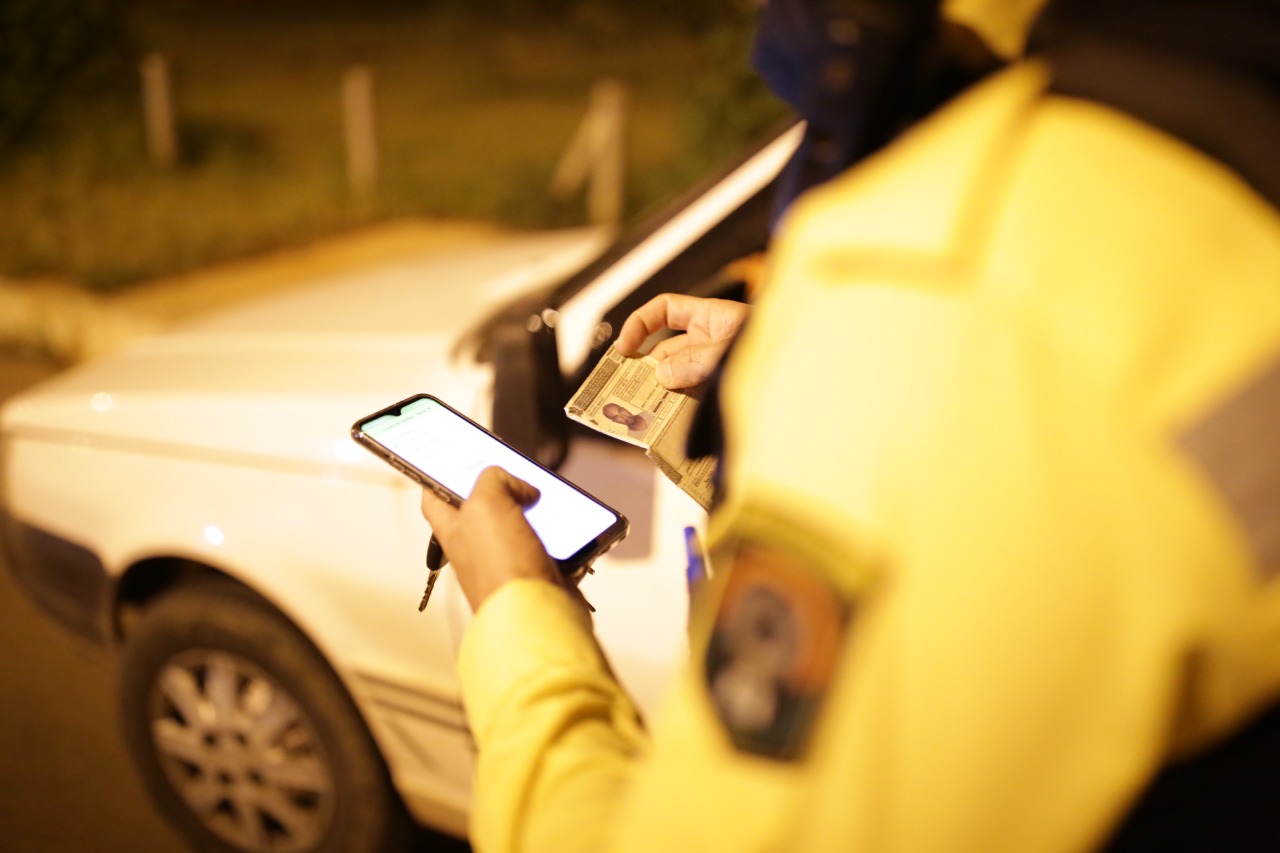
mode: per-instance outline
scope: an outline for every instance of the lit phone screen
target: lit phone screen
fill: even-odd
[[[559,561],[568,559],[610,527],[617,518],[612,511],[513,450],[432,399],[419,399],[403,407],[399,414],[384,415],[363,425],[363,431],[429,477],[463,498],[469,497],[481,470],[495,465],[536,487],[541,495],[537,503],[525,511],[525,516],[551,556]]]

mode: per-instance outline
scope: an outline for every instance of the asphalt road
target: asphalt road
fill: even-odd
[[[109,655],[61,631],[19,593],[6,567],[0,565],[0,849],[13,853],[83,853],[179,853],[185,848],[148,801],[128,761],[118,730],[113,691],[116,670]],[[54,372],[53,364],[35,357],[0,354],[0,400]]]

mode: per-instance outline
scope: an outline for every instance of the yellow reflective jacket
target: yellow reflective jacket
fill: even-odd
[[[1169,136],[1098,104],[1048,94],[1044,67],[1028,61],[984,84],[851,173],[799,200],[770,254],[771,281],[725,375],[728,495],[710,522],[718,583],[707,595],[691,663],[648,735],[594,643],[588,621],[559,590],[531,582],[510,583],[480,608],[459,658],[465,698],[480,750],[472,840],[478,850],[604,850],[1077,851],[1100,844],[1162,764],[1219,740],[1280,694],[1280,543],[1275,526],[1280,467],[1274,428],[1280,390],[1280,217],[1229,170]]]

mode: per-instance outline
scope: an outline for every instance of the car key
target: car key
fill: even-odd
[[[426,564],[429,571],[427,582],[418,608],[419,612],[424,612],[441,569],[447,563],[442,548],[433,533],[428,546],[426,557]]]

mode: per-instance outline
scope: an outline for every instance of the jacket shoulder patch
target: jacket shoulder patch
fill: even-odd
[[[851,614],[850,603],[817,571],[793,554],[752,543],[737,551],[715,618],[704,661],[707,691],[716,713],[735,746],[741,751],[781,761],[795,760],[803,754],[817,722],[818,714],[835,672]]]

